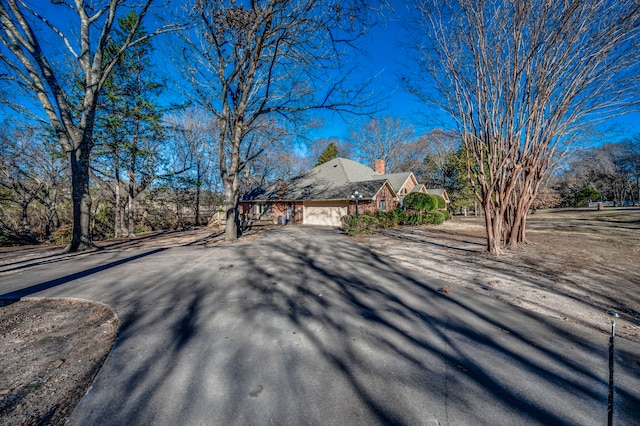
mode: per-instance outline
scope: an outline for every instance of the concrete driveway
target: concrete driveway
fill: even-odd
[[[104,251],[73,256],[54,256],[14,267],[0,277],[0,297],[42,296],[83,298],[107,303],[120,317],[119,339],[90,390],[71,417],[70,425],[371,425],[375,424],[424,425],[497,425],[534,424],[601,425],[606,423],[608,364],[607,336],[568,323],[522,311],[491,298],[457,287],[450,295],[436,291],[445,284],[381,258],[334,230],[302,227],[283,227],[263,233],[259,239],[212,247],[196,246],[140,251]],[[640,345],[617,339],[615,424],[640,424]]]

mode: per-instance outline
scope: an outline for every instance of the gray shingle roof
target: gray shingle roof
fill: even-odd
[[[311,170],[308,174],[312,174],[322,178],[327,179],[340,184],[347,182],[359,182],[369,180],[377,180],[382,176],[372,169],[362,164],[352,160],[338,157],[320,165]]]
[[[326,180],[318,179],[310,179],[305,175],[286,182],[275,183],[264,188],[257,188],[245,195],[243,199],[252,201],[263,200],[268,201],[285,200],[292,201],[315,200],[339,200],[350,199],[351,194],[356,190],[363,195],[363,199],[370,199],[374,197],[387,180],[382,179],[359,182],[347,182],[341,185]]]
[[[407,172],[381,175],[371,168],[355,161],[343,158],[336,158],[314,168],[307,173],[287,181],[276,182],[263,188],[257,188],[244,195],[243,199],[250,201],[264,201],[287,200],[291,201],[314,200],[340,200],[349,199],[353,191],[357,190],[366,199],[373,198],[387,180],[396,193],[413,173]],[[418,191],[425,186],[418,183],[411,192]]]
[[[403,172],[401,173],[394,173],[382,175],[388,180],[396,192],[398,192],[402,186],[412,174],[411,172]]]
[[[426,190],[428,194],[429,194],[438,196],[443,197],[445,189],[433,188],[429,188],[427,189]]]
[[[423,188],[426,193],[427,191],[427,190],[424,184],[417,184],[412,188],[410,192],[422,192]]]

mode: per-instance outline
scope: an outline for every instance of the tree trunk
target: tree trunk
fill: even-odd
[[[528,214],[534,201],[538,194],[539,188],[542,180],[538,178],[537,182],[532,183],[535,187],[526,193],[526,197],[522,199],[518,209],[518,214],[517,218],[518,220],[517,227],[518,227],[517,231],[514,235],[516,239],[516,244],[520,244],[527,243],[526,234],[526,227]]]
[[[28,217],[28,210],[29,202],[23,202],[21,203],[22,211],[22,232],[27,238],[31,236],[31,231],[29,222]]]
[[[235,241],[238,237],[238,213],[237,208],[239,196],[238,191],[238,179],[232,176],[230,177],[224,177],[223,182],[225,193],[223,207],[226,213],[225,234],[225,241]]]
[[[240,149],[243,133],[241,124],[243,120],[238,118],[238,123],[234,126],[231,138],[231,149],[228,158],[225,149],[226,134],[221,130],[219,138],[218,150],[219,156],[221,178],[225,192],[223,206],[226,215],[225,230],[225,241],[233,241],[237,240],[239,236],[238,229],[238,221],[239,181],[239,175],[241,171],[240,162]],[[238,117],[243,117],[240,112]],[[221,129],[225,127],[220,126]]]
[[[519,205],[514,207],[513,216],[511,217],[511,221],[506,228],[507,232],[505,236],[505,246],[509,248],[516,248],[521,243],[525,243],[526,210],[528,210],[528,207],[523,207]],[[530,205],[526,202],[526,206]]]
[[[119,148],[117,144],[114,145],[114,164],[115,168],[114,172],[115,178],[115,203],[114,201],[115,217],[114,232],[115,238],[128,237],[125,226],[125,205],[123,205],[121,195],[121,189],[122,181],[121,176]]]
[[[53,206],[52,218],[51,218],[53,229],[56,230],[59,228],[60,228],[60,221],[55,204]]]
[[[114,208],[115,212],[114,225],[114,238],[121,238],[123,235],[123,231],[122,227],[123,219],[122,205],[120,197],[120,182],[117,176],[117,170],[116,172],[115,193]]]
[[[493,218],[493,235],[489,245],[489,253],[495,255],[499,255],[503,254],[502,247],[502,235],[504,227],[504,223],[501,216],[499,212],[496,211]]]
[[[485,221],[487,237],[487,251],[491,254],[496,254],[494,255],[502,254],[501,246],[502,230],[502,217],[500,213],[493,208],[490,203],[483,203],[482,206],[485,212]]]
[[[490,253],[493,242],[493,234],[492,232],[493,228],[491,215],[487,214],[485,209],[485,228],[487,239],[487,251]]]
[[[133,172],[129,172],[128,195],[128,216],[127,220],[128,224],[128,236],[130,237],[134,235],[134,210],[135,188],[135,175]]]
[[[60,224],[59,217],[57,211],[57,190],[53,189],[51,194],[47,193],[45,200],[49,213],[47,221],[46,230],[45,228],[46,237],[49,238],[53,232],[59,228]]]
[[[526,236],[526,224],[529,210],[538,194],[540,186],[542,183],[546,165],[539,165],[533,170],[528,170],[522,177],[519,190],[514,193],[512,202],[510,203],[513,207],[513,216],[510,223],[508,224],[509,232],[505,239],[505,244],[510,248],[514,248],[521,244],[527,243]]]
[[[74,252],[96,247],[92,242],[90,226],[91,204],[92,203],[89,184],[90,148],[85,144],[81,144],[80,148],[75,148],[70,152],[69,157],[71,167],[73,215],[72,220],[72,238],[70,243],[64,251]]]
[[[195,211],[195,226],[198,226],[200,221],[200,206],[201,184],[201,169],[200,164],[198,161],[197,168],[197,175],[196,188]]]

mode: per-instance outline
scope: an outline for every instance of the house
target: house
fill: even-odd
[[[259,220],[283,224],[287,223],[315,225],[341,226],[341,217],[356,212],[356,203],[353,197],[357,192],[359,212],[386,211],[399,205],[406,194],[417,191],[427,193],[428,189],[418,183],[413,173],[399,173],[385,174],[383,159],[375,162],[375,170],[355,161],[342,158],[336,158],[314,168],[305,174],[287,181],[278,182],[265,187],[256,188],[246,194],[240,202],[240,215],[243,220]]]
[[[448,207],[450,200],[447,193],[445,189],[441,189],[429,188],[431,189],[426,189],[426,193],[440,197],[444,199]]]

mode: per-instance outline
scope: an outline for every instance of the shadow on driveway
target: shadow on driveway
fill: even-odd
[[[70,282],[120,266],[127,263],[136,261],[149,256],[162,252],[166,248],[161,248],[149,251],[117,260],[112,262],[87,269],[58,278],[37,284],[31,285],[27,287],[0,295],[0,300],[4,299],[13,300],[18,299],[51,289]]]
[[[607,397],[607,336],[521,310],[461,288],[448,295],[437,291],[444,284],[399,266],[332,230],[289,227],[268,231],[259,240],[208,249],[176,248],[154,257],[158,264],[167,263],[165,269],[129,282],[118,287],[111,283],[108,303],[122,306],[120,339],[92,388],[72,417],[69,424],[88,424],[99,420],[104,424],[447,424],[522,424],[599,425],[605,422]],[[640,417],[640,345],[620,340],[617,354],[616,423],[633,424]]]

